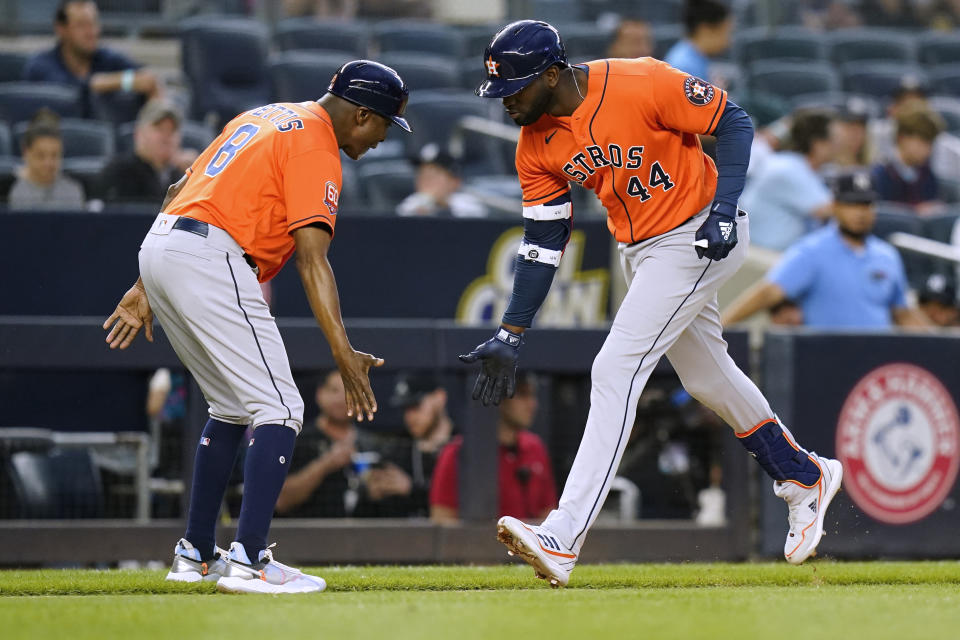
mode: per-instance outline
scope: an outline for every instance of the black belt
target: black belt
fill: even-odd
[[[173,226],[173,229],[186,231],[205,238],[208,237],[209,229],[210,225],[206,222],[187,217],[182,216],[177,219]],[[243,258],[252,269],[258,270],[257,264],[249,254],[244,253]]]

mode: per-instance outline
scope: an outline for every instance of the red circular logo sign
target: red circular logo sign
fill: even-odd
[[[906,524],[922,519],[939,507],[953,487],[960,465],[960,418],[954,401],[939,379],[923,368],[910,364],[899,363],[879,367],[862,378],[848,396],[841,411],[837,428],[836,449],[844,467],[844,487],[858,507],[875,519],[889,524]]]

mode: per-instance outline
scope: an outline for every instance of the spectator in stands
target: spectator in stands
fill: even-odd
[[[919,3],[908,0],[861,0],[860,12],[864,19],[866,26],[886,28],[905,29],[919,29],[925,26],[924,21],[925,13]]]
[[[535,418],[538,406],[536,381],[529,373],[518,377],[515,397],[501,401],[499,408],[499,419],[497,427],[498,457],[499,516],[507,515],[523,519],[543,519],[558,503],[552,468],[546,448],[538,436],[529,432]],[[444,448],[437,462],[430,491],[430,516],[433,521],[445,524],[457,522],[459,501],[458,464],[463,441],[459,435]]]
[[[8,196],[10,209],[80,209],[84,207],[85,199],[82,185],[60,173],[63,155],[63,146],[56,115],[42,110],[32,121],[22,136],[20,142],[24,165]]]
[[[949,277],[940,273],[934,273],[929,276],[918,294],[919,308],[935,327],[960,327],[960,309],[957,304],[957,298],[956,287]]]
[[[312,17],[326,19],[351,19],[356,17],[361,0],[283,0],[282,5],[283,16],[292,17]]]
[[[409,437],[380,442],[379,449],[383,455],[383,462],[366,475],[366,496],[368,504],[364,515],[388,517],[428,516],[430,482],[439,453],[452,435],[454,425],[447,411],[447,393],[434,376],[428,374],[404,373],[399,376],[391,400],[391,405],[402,409],[404,425]]]
[[[867,125],[869,120],[869,113],[866,105],[860,98],[850,98],[831,123],[831,134],[834,152],[830,165],[831,169],[850,169],[869,166],[870,156],[868,149]]]
[[[486,216],[487,212],[483,204],[474,196],[461,190],[462,184],[459,164],[455,158],[435,143],[430,143],[424,146],[416,160],[417,170],[415,181],[415,192],[403,200],[396,208],[399,216],[452,216],[458,218],[473,218]]]
[[[347,517],[355,514],[361,491],[361,478],[351,462],[358,450],[364,447],[367,437],[359,432],[353,419],[347,415],[343,383],[339,371],[333,370],[325,375],[316,389],[315,402],[321,412],[313,423],[305,423],[302,431],[297,438],[289,473],[285,481],[276,505],[276,514],[293,517]]]
[[[176,182],[197,156],[196,151],[180,149],[182,113],[171,103],[162,99],[155,99],[148,102],[140,111],[134,131],[134,152],[116,156],[105,168],[101,176],[101,189],[106,201],[146,201],[160,203],[170,184]]]
[[[837,176],[834,188],[833,223],[813,232],[793,246],[764,279],[738,297],[723,313],[723,325],[729,326],[747,318],[759,311],[768,310],[788,298],[801,305],[805,325],[823,328],[887,328],[895,324],[903,326],[929,326],[923,314],[908,305],[906,295],[908,287],[904,268],[898,252],[888,243],[871,235],[875,219],[876,194],[866,169]]]
[[[944,205],[939,200],[939,185],[931,166],[931,157],[934,141],[943,129],[941,118],[932,112],[924,109],[915,109],[897,115],[896,154],[895,158],[885,163],[875,165],[872,172],[874,184],[881,200],[908,205],[921,215],[940,212]]]
[[[869,147],[872,154],[871,163],[881,164],[896,160],[897,150],[896,141],[897,117],[918,110],[929,110],[928,87],[918,76],[907,75],[902,78],[900,83],[891,96],[886,118],[875,118],[868,124]],[[932,170],[939,181],[960,188],[960,138],[944,130],[936,138],[933,145],[931,160]]]
[[[624,17],[619,23],[607,51],[607,58],[636,58],[652,56],[654,52],[654,41],[650,26],[646,21],[636,18]]]
[[[853,2],[849,0],[806,0],[798,4],[803,26],[812,29],[819,30],[849,28],[860,26],[862,22],[861,17],[857,12]],[[774,6],[778,5],[789,7],[790,3],[770,3]]]
[[[687,0],[684,12],[685,37],[671,47],[664,58],[667,63],[687,73],[715,83],[717,79],[710,74],[710,58],[721,54],[729,48],[733,23],[729,9],[722,3],[717,0]]]
[[[159,86],[156,76],[123,54],[99,44],[100,26],[97,4],[90,0],[61,0],[55,14],[54,26],[57,42],[52,49],[37,54],[28,61],[24,69],[24,79],[30,81],[62,83],[80,87],[82,91],[82,115],[89,118],[95,115],[95,98],[121,94],[136,95],[148,98],[158,94]]]
[[[783,251],[829,215],[832,197],[818,170],[832,158],[833,146],[830,135],[831,115],[820,110],[797,111],[793,116],[790,131],[790,150],[778,152],[768,159],[746,186],[740,201],[741,207],[751,214],[751,243],[757,246]]]

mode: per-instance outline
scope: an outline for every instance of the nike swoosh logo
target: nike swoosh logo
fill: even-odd
[[[549,144],[551,140],[557,132],[559,130],[554,130],[552,133],[545,137],[545,144]]]

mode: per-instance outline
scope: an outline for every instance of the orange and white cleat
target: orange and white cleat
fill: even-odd
[[[783,482],[774,481],[774,493],[786,501],[789,508],[789,529],[784,548],[785,559],[792,564],[799,565],[812,556],[816,556],[816,548],[823,535],[823,527],[827,508],[841,486],[843,473],[842,464],[837,460],[821,457],[811,453],[821,471],[821,476],[818,482],[810,488],[789,481]]]
[[[497,522],[498,540],[506,546],[509,555],[520,557],[534,568],[537,577],[548,581],[554,588],[566,586],[577,559],[577,555],[559,541],[555,534],[543,527],[535,525],[528,525],[517,519],[509,516],[504,516]]]

